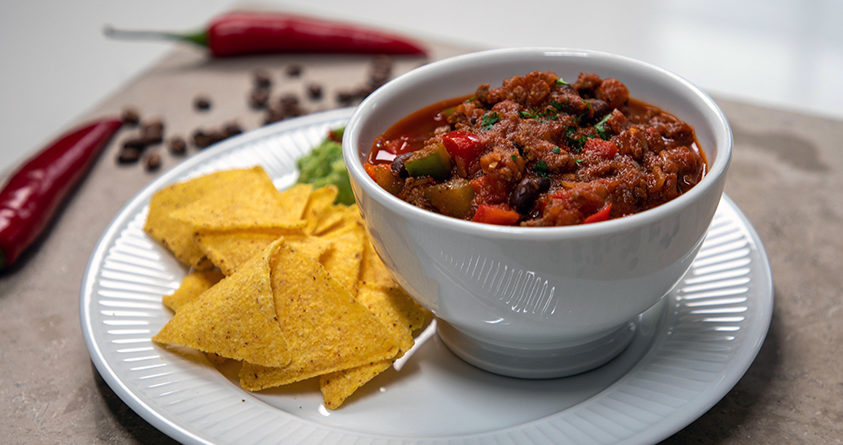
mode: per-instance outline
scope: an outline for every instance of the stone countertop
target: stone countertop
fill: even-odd
[[[837,191],[843,189],[843,122],[723,100],[717,100],[731,123],[736,143],[726,191],[758,231],[771,263],[775,293],[775,305],[769,333],[754,363],[734,388],[709,411],[665,443],[839,443],[843,437],[843,370],[841,307],[843,234],[843,199]],[[21,443],[167,443],[171,440],[139,417],[110,390],[93,367],[82,337],[79,319],[79,292],[87,261],[100,236],[121,208],[148,183],[181,160],[162,148],[163,168],[149,173],[140,164],[120,166],[114,162],[121,142],[137,131],[125,128],[118,134],[51,226],[50,233],[35,244],[14,267],[0,274],[0,335],[6,343],[0,351],[0,398],[5,407],[0,417],[0,436]],[[305,110],[316,111],[337,107],[336,92],[364,84],[371,58],[360,56],[284,56],[209,61],[193,50],[178,49],[79,120],[117,114],[126,106],[135,106],[144,118],[161,117],[165,122],[167,136],[180,135],[188,139],[195,128],[217,128],[234,119],[246,130],[260,126],[264,114],[250,109],[246,101],[254,69],[267,69],[277,82],[272,97],[291,91],[301,96],[309,81],[323,84],[325,97],[320,101],[301,100]],[[192,100],[201,93],[213,99],[210,111],[196,112]],[[423,61],[416,59],[396,59],[394,75],[409,70]],[[463,52],[447,45],[433,45],[433,59]],[[305,68],[300,78],[285,77],[283,69],[293,63]]]

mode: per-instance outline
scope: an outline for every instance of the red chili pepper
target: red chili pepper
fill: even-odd
[[[495,205],[481,204],[478,207],[471,221],[490,224],[501,225],[513,225],[518,222],[520,215],[515,211],[507,208],[501,205]]]
[[[122,124],[119,119],[108,119],[100,120],[78,128],[60,137],[31,158],[13,173],[0,193],[0,268],[8,267],[16,261],[20,255],[42,232],[60,204],[86,172],[102,149]]]
[[[608,203],[601,209],[595,213],[589,216],[584,219],[583,224],[595,223],[608,220],[610,216],[612,205],[612,203]]]
[[[105,34],[112,37],[145,38],[164,38],[191,42],[208,48],[213,56],[220,57],[265,53],[352,53],[410,55],[425,55],[426,51],[419,45],[400,36],[349,24],[280,13],[246,12],[232,12],[220,16],[213,20],[207,30],[194,33],[182,33],[143,31],[127,31],[106,27]]]
[[[443,143],[451,156],[457,158],[462,158],[467,164],[476,159],[485,148],[480,137],[475,134],[470,132],[457,130],[447,133],[442,136]]]

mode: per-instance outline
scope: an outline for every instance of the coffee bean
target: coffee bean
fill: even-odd
[[[285,71],[287,76],[290,77],[299,77],[302,73],[303,69],[301,65],[297,64],[293,64],[287,66]]]
[[[121,119],[124,124],[130,126],[136,126],[140,121],[140,116],[137,110],[131,107],[126,107],[122,112]]]
[[[211,103],[210,99],[205,96],[199,96],[194,99],[194,106],[196,110],[201,111],[208,111],[211,107]]]
[[[209,133],[202,129],[198,129],[193,132],[192,137],[192,141],[194,145],[198,148],[202,149],[207,147],[214,142],[213,137]]]
[[[117,162],[120,164],[130,164],[138,162],[141,156],[142,150],[137,148],[129,147],[124,147],[120,149],[117,158]]]
[[[241,126],[236,122],[229,122],[224,125],[222,133],[224,138],[231,137],[242,133],[243,131]]]
[[[122,146],[124,148],[129,148],[136,149],[142,152],[148,145],[145,139],[141,137],[133,137],[123,141]]]
[[[187,150],[187,145],[185,141],[182,137],[176,136],[169,140],[169,152],[174,155],[181,156],[185,155]]]
[[[270,75],[266,71],[260,70],[253,73],[253,83],[256,89],[267,89],[271,87],[272,83]]]
[[[343,90],[337,91],[336,98],[339,103],[343,105],[349,105],[354,100],[355,96],[355,92],[350,90]]]
[[[162,161],[161,157],[157,149],[149,152],[144,156],[144,166],[147,171],[153,171],[157,170],[161,167]]]
[[[249,105],[254,109],[261,109],[265,108],[269,100],[270,96],[270,91],[265,88],[257,88],[252,91],[249,97]]]
[[[311,100],[317,100],[322,98],[323,93],[323,89],[321,85],[316,83],[312,83],[307,86],[307,90],[308,96]]]
[[[141,134],[140,138],[144,140],[147,146],[160,143],[163,141],[164,125],[162,121],[156,119],[143,124],[141,127]]]

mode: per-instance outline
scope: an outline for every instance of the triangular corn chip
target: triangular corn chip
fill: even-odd
[[[367,235],[367,239],[364,245],[363,258],[361,265],[360,277],[361,285],[388,287],[393,287],[397,286],[394,280],[391,272],[384,264],[375,250],[370,240]]]
[[[328,185],[314,190],[310,195],[304,213],[304,217],[307,221],[305,229],[305,233],[312,234],[324,216],[325,212],[331,208],[338,193],[336,186]]]
[[[172,294],[164,296],[162,300],[163,304],[170,309],[175,312],[182,306],[199,297],[199,295],[220,281],[224,277],[220,270],[214,269],[199,271],[193,271],[184,277],[179,287]]]
[[[273,244],[269,249],[276,248],[271,260],[271,280],[279,323],[289,346],[292,360],[288,366],[275,368],[262,366],[253,362],[244,363],[240,372],[240,383],[246,390],[258,390],[303,380],[326,373],[354,367],[394,357],[398,352],[398,345],[382,324],[337,281],[332,278],[318,263],[306,257],[280,241]]]
[[[367,307],[397,340],[400,350],[397,359],[414,345],[413,335],[420,331],[429,324],[433,317],[431,313],[422,307],[411,298],[400,288],[385,288],[376,286],[364,285],[360,287],[357,298],[360,303]],[[389,359],[320,376],[320,387],[323,397],[324,405],[330,409],[336,409],[352,394],[360,387],[390,367],[394,359]]]
[[[196,268],[209,268],[213,266],[194,244],[193,239],[194,229],[191,225],[173,218],[172,213],[181,210],[217,189],[231,185],[232,176],[227,172],[217,172],[180,183],[170,185],[159,190],[151,197],[148,214],[144,228],[147,234],[168,248],[180,262]]]
[[[225,176],[227,187],[215,187],[213,191],[206,194],[190,204],[171,213],[172,218],[190,225],[198,230],[220,230],[266,228],[303,228],[305,223],[300,206],[291,210],[283,206],[285,201],[281,194],[274,186],[271,179],[260,166],[245,170],[228,170],[215,174]]]
[[[342,233],[334,234],[330,237],[324,237],[332,242],[333,248],[320,261],[327,271],[355,296],[357,292],[357,286],[366,238],[365,230],[362,225],[354,224]]]
[[[266,254],[255,257],[235,274],[224,279],[203,293],[195,300],[179,308],[173,317],[152,340],[160,343],[190,347],[208,353],[215,353],[223,357],[246,361],[266,366],[284,366],[290,363],[291,357],[282,331],[278,323],[269,275],[268,248]]]

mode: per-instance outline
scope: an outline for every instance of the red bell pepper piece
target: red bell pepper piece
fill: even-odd
[[[104,30],[107,36],[129,38],[164,38],[191,42],[208,48],[214,57],[225,57],[249,54],[272,53],[345,53],[425,55],[426,51],[416,43],[399,36],[350,24],[281,13],[251,12],[231,12],[220,16],[213,20],[207,30],[194,33],[183,33],[117,30],[109,27]]]
[[[490,224],[501,225],[513,225],[517,223],[520,218],[519,213],[504,206],[500,205],[495,205],[481,204],[478,207],[471,221]]]
[[[509,191],[507,183],[495,176],[489,175],[484,175],[469,181],[480,203],[492,204],[505,202],[509,197]]]
[[[612,205],[612,203],[608,203],[601,209],[593,214],[589,216],[584,219],[583,224],[595,223],[608,220],[610,216]]]
[[[605,159],[612,159],[617,154],[618,150],[617,146],[613,142],[596,138],[593,138],[586,141],[583,147],[583,151],[593,153]]]
[[[485,149],[483,142],[479,136],[470,132],[457,130],[448,133],[442,136],[442,141],[450,155],[455,158],[460,158],[469,163],[476,159]]]
[[[73,188],[81,179],[102,149],[123,123],[117,119],[103,119],[76,129],[60,137],[31,158],[14,172],[0,193],[0,268],[5,268],[13,264],[24,250],[39,236],[53,216],[56,210]]]

